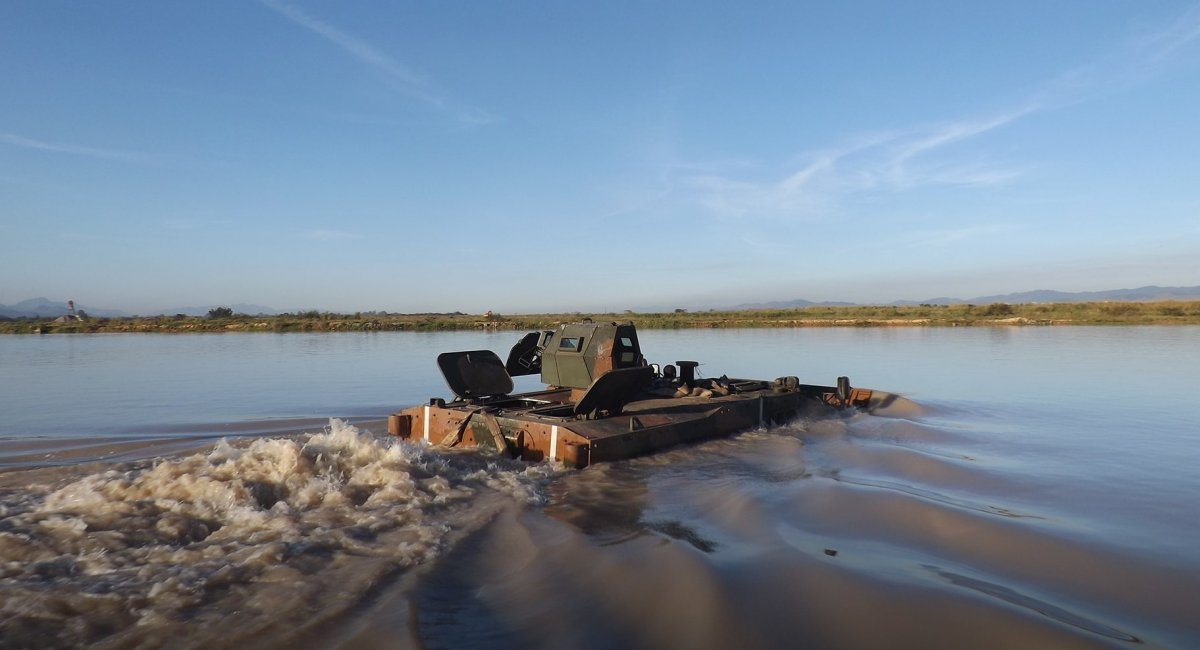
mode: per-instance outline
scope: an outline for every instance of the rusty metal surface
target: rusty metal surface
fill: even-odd
[[[765,389],[742,394],[713,397],[658,397],[637,400],[625,405],[620,415],[595,419],[578,419],[570,403],[547,403],[543,406],[506,409],[502,404],[482,408],[463,402],[410,407],[389,417],[389,431],[394,435],[448,447],[478,448],[531,461],[555,460],[577,468],[591,463],[628,458],[699,440],[728,435],[760,426],[782,423],[799,416],[834,412],[836,394],[797,391],[779,392]],[[871,392],[858,388],[852,399],[857,404],[866,405]],[[522,396],[513,396],[515,401],[522,401]],[[552,414],[557,404],[559,414]]]

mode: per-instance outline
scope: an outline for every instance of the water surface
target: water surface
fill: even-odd
[[[1138,328],[950,328],[641,331],[645,356],[658,363],[695,358],[705,374],[768,378],[790,373],[819,384],[847,374],[854,384],[900,392],[920,404],[919,412],[798,422],[577,472],[401,443],[383,437],[379,419],[399,407],[448,394],[432,360],[441,350],[491,348],[503,355],[517,336],[511,333],[0,336],[0,637],[8,647],[286,646],[471,648],[1084,647],[1194,647],[1200,644],[1200,476],[1200,428],[1189,398],[1200,386],[1200,327]]]

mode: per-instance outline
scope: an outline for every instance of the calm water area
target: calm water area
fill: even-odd
[[[901,393],[917,406],[896,412],[805,420],[578,471],[399,441],[385,436],[384,417],[399,408],[450,394],[434,363],[438,352],[487,348],[505,356],[520,332],[0,336],[0,648],[28,647],[633,648],[1196,648],[1200,638],[1200,327],[877,328],[641,331],[642,350],[651,363],[698,359],[702,375],[771,379],[784,374],[825,385],[846,374],[855,385]],[[536,377],[518,379],[518,390],[538,387]]]

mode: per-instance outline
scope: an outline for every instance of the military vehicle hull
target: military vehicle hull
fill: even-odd
[[[871,408],[885,402],[891,394],[856,388],[839,397],[838,388],[797,384],[789,387],[766,381],[729,379],[722,383],[731,387],[730,395],[708,394],[711,389],[699,388],[699,395],[673,396],[670,385],[662,386],[624,404],[619,414],[583,419],[575,411],[570,389],[548,390],[508,396],[484,404],[434,399],[428,404],[405,409],[389,416],[389,432],[402,438],[455,448],[479,448],[531,461],[553,460],[578,469],[595,463],[630,458],[684,444],[785,422],[794,418],[828,416],[846,408]]]
[[[388,429],[392,435],[449,447],[485,449],[532,461],[550,460],[581,468],[597,462],[625,459],[681,444],[733,433],[802,416],[826,415],[845,408],[873,408],[893,402],[896,395],[851,387],[847,378],[839,377],[836,387],[800,384],[795,376],[780,377],[772,381],[697,377],[698,361],[680,361],[661,367],[648,363],[642,354],[634,324],[585,322],[560,325],[559,330],[527,333],[512,349],[505,364],[489,349],[439,354],[437,362],[455,398],[448,402],[441,398],[391,414]],[[513,395],[513,376],[539,373],[547,389]]]

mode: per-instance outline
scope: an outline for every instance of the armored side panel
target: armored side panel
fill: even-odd
[[[564,325],[551,337],[542,354],[541,365],[541,381],[547,385],[583,389],[588,388],[595,379],[613,369],[637,367],[645,364],[633,324],[601,323],[577,323]]]
[[[585,354],[596,336],[599,325],[592,323],[563,324],[549,341],[542,356],[541,381],[547,385],[576,388],[587,388],[592,383],[591,370],[585,358]]]

